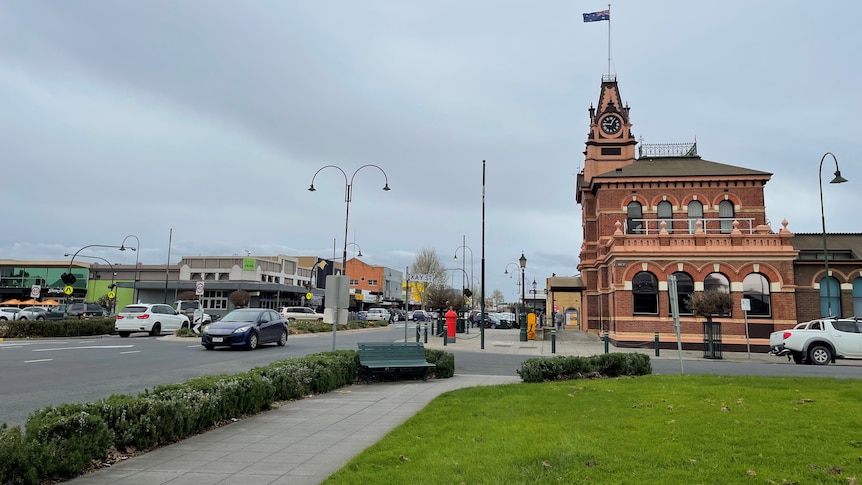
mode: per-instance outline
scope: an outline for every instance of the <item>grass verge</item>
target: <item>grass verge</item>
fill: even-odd
[[[857,380],[702,376],[647,376],[635,378],[584,380],[471,388],[449,392],[438,397],[424,409],[327,479],[326,485],[367,484],[545,484],[616,483],[659,484],[855,484],[862,473],[862,389]]]

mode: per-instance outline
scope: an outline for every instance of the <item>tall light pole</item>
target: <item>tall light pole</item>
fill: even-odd
[[[835,184],[847,182],[848,180],[841,176],[837,159],[831,152],[826,152],[821,159],[819,170],[820,206],[821,210],[822,237],[824,257],[825,273],[823,278],[821,278],[821,284],[826,283],[826,290],[827,308],[828,316],[832,316],[832,306],[829,281],[830,275],[829,276],[828,253],[825,220],[823,197],[822,178],[822,173],[823,163],[827,155],[831,156],[835,163],[834,179],[830,183]],[[838,311],[840,312],[840,302]]]
[[[133,294],[132,303],[137,303],[137,287],[136,287],[138,279],[138,268],[140,249],[140,243],[139,238],[135,235],[127,235],[123,240],[119,249],[120,251],[124,251],[127,249],[125,243],[128,238],[134,238],[136,241],[136,247],[134,248],[129,247],[127,248],[135,252],[135,268],[133,284]]]
[[[466,261],[465,250],[469,250],[471,254],[471,262],[470,283],[469,283],[471,292],[474,290],[475,280],[473,272],[473,256],[472,249],[466,245],[466,237],[464,234],[462,246],[457,247],[455,253],[453,260],[456,261],[458,260],[457,256],[457,252],[460,248],[462,251],[462,269],[464,272],[465,276],[462,280],[462,284],[464,283],[464,279],[466,279],[466,274],[465,265]],[[462,288],[462,294],[464,289]],[[471,306],[472,309],[472,303]]]
[[[326,165],[317,170],[312,179],[310,186],[308,190],[312,192],[316,190],[314,186],[314,181],[318,173],[327,168],[334,168],[341,172],[344,177],[345,185],[345,201],[346,205],[345,220],[344,247],[343,250],[343,262],[342,274],[346,276],[346,264],[347,256],[349,216],[350,203],[352,200],[352,190],[354,178],[359,171],[367,167],[374,167],[381,171],[385,179],[384,191],[389,191],[388,181],[388,177],[382,168],[373,164],[366,164],[356,169],[348,180],[347,175],[343,169],[335,165]]]
[[[521,271],[521,307],[520,330],[520,341],[525,342],[527,341],[526,306],[525,308],[525,290],[524,277],[527,260],[522,250],[522,254],[519,260],[519,264]]]
[[[536,293],[537,283],[534,278],[531,284],[532,292],[532,307],[534,314],[536,310]]]
[[[103,261],[108,264],[111,270],[112,275],[111,279],[111,283],[108,290],[112,291],[115,287],[115,279],[116,273],[112,264],[107,259],[98,256],[78,254],[78,258],[85,258],[98,259]],[[113,305],[116,300],[112,298],[111,301],[112,308],[109,309],[113,312]],[[67,253],[63,256],[68,257],[72,254]]]

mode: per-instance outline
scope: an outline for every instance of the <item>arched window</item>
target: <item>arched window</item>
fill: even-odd
[[[651,272],[645,271],[641,271],[635,275],[632,281],[633,314],[645,314],[658,315],[658,282],[656,277]]]
[[[643,231],[643,220],[642,205],[635,201],[631,201],[627,207],[627,234],[641,234]]]
[[[719,213],[721,234],[722,233],[728,234],[732,232],[733,226],[732,224],[734,219],[734,206],[732,202],[728,200],[724,200],[719,203]]]
[[[667,232],[672,233],[673,231],[673,221],[672,204],[668,201],[664,200],[658,203],[657,210],[658,230],[661,230],[661,224],[660,226],[662,220],[666,221],[666,228]]]
[[[730,286],[728,278],[722,273],[713,272],[713,273],[708,274],[704,280],[704,290],[720,290],[726,293],[730,293]]]
[[[749,316],[754,316],[767,317],[771,316],[770,282],[762,273],[750,273],[743,279],[743,298],[749,299],[751,309],[748,313]]]
[[[853,281],[852,290],[853,302],[853,306],[854,316],[862,317],[862,277],[858,277]]]
[[[837,279],[833,277],[823,277],[820,282],[820,312],[821,316],[841,316],[840,293],[840,287]]]
[[[700,201],[694,200],[688,204],[689,233],[694,234],[697,228],[696,224],[699,220],[703,225],[703,205]]]
[[[677,298],[679,314],[691,315],[692,313],[688,308],[686,302],[691,297],[694,292],[694,283],[692,278],[688,273],[682,272],[674,272],[672,276],[675,276],[677,281]]]

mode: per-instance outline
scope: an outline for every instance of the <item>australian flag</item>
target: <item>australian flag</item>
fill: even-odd
[[[591,22],[608,20],[610,19],[609,10],[604,10],[599,12],[585,13],[583,14],[583,18],[584,22]]]

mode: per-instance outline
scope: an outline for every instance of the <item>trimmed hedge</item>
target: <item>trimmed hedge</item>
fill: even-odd
[[[93,461],[105,459],[112,449],[129,452],[148,449],[180,440],[243,416],[270,409],[274,402],[299,399],[315,394],[325,393],[360,380],[357,350],[340,350],[275,362],[239,374],[197,377],[183,383],[159,386],[135,396],[116,395],[91,403],[62,405],[39,410],[29,416],[23,433],[20,426],[10,427],[0,424],[0,482],[4,485],[36,485],[44,481],[54,481],[72,478],[87,470]],[[454,355],[442,351],[425,349],[428,360],[437,364],[435,375],[439,378],[454,376]]]
[[[524,382],[540,382],[570,380],[582,378],[610,377],[648,375],[652,373],[649,355],[638,353],[608,353],[584,357],[578,356],[529,359],[523,362],[518,372]]]
[[[4,324],[0,329],[0,337],[11,338],[58,337],[72,337],[114,334],[115,318],[96,317],[98,318],[82,319],[77,318],[62,320],[18,320],[3,322]]]

